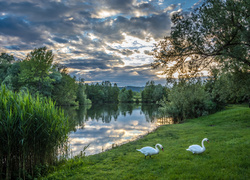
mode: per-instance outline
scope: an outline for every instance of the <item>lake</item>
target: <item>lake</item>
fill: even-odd
[[[84,152],[86,156],[95,154],[100,153],[109,149],[117,145],[120,145],[130,141],[132,141],[152,131],[160,125],[173,123],[171,118],[162,118],[159,113],[157,105],[153,104],[105,104],[96,106],[92,105],[91,107],[79,107],[79,109],[70,107],[65,107],[64,109],[69,118],[72,130],[69,135],[69,141],[71,152],[71,157],[80,154],[86,146],[88,146]]]

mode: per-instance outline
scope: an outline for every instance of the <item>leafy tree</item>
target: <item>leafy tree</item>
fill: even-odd
[[[132,102],[133,100],[133,92],[130,88],[128,91],[128,97],[127,97],[129,102]]]
[[[20,65],[20,64],[19,60],[18,62],[13,63],[9,69],[8,70],[8,76],[4,79],[3,83],[11,90],[15,91],[15,92],[19,91],[19,90],[21,86],[21,84],[19,82]]]
[[[161,85],[162,84],[155,85],[154,81],[148,81],[146,84],[145,88],[144,89],[141,93],[143,103],[144,102],[156,102],[160,100],[165,96],[167,95],[166,92],[167,94],[166,88]]]
[[[111,98],[112,96],[111,101],[117,103],[118,101],[120,89],[118,87],[116,83],[115,82],[111,90]]]
[[[13,55],[9,55],[5,53],[1,53],[0,58],[0,82],[2,83],[4,80],[8,75],[8,70],[11,66],[11,62],[15,61],[14,60],[14,59]]]
[[[10,55],[6,53],[1,53],[0,58],[0,63],[1,63],[5,61],[5,62],[10,64],[11,63],[14,61],[15,61],[14,56],[12,55]]]
[[[55,100],[58,105],[77,105],[76,101],[77,99],[77,92],[78,86],[75,81],[75,78],[70,77],[66,72],[61,72],[61,76],[62,76],[60,80],[53,82],[52,99]]]
[[[119,94],[119,101],[122,102],[133,102],[133,91],[131,89],[127,90],[126,88],[122,88]]]
[[[219,105],[224,105],[228,103],[238,103],[247,102],[250,96],[250,73],[244,72],[234,72],[236,73],[232,73],[214,74],[214,77],[208,80],[206,84],[206,90],[210,93],[213,100],[215,102]],[[213,73],[217,73],[219,72],[215,72]]]
[[[91,100],[93,104],[109,102],[118,102],[119,89],[117,86],[117,84],[114,84],[114,86],[108,81],[103,81],[101,84],[97,83],[96,84],[86,85],[86,91],[87,97]]]
[[[79,105],[91,104],[91,102],[88,98],[87,100],[87,95],[85,93],[86,87],[84,85],[84,80],[83,78],[79,78],[77,92],[77,100],[79,103]]]
[[[142,101],[147,102],[152,102],[153,100],[152,96],[153,94],[154,88],[155,90],[155,85],[154,81],[148,81],[146,84],[146,85],[143,91],[142,92]]]
[[[227,71],[234,71],[235,66],[242,70],[249,70],[250,66],[249,51],[250,53],[250,34],[249,30],[250,24],[250,1],[246,0],[205,0],[203,4],[190,14],[182,12],[175,14],[172,18],[173,26],[169,37],[165,37],[163,41],[159,42],[156,46],[154,53],[155,60],[152,67],[165,66],[165,73],[170,77],[177,71],[180,75],[187,74],[194,74],[202,70],[214,62],[218,65],[221,65],[221,68]]]
[[[205,87],[199,79],[186,79],[184,78],[179,81],[181,82],[176,82],[172,88],[171,89],[168,95],[168,99],[164,98],[160,103],[161,107],[160,110],[171,117],[178,121],[181,120],[188,118],[194,118],[214,112],[216,109],[216,105],[212,100],[210,96],[210,94],[205,91]]]
[[[25,60],[21,62],[20,67],[20,72],[19,77],[20,77],[19,81],[22,85],[23,86],[28,87],[31,91],[35,92],[38,91],[44,95],[46,96],[50,96],[52,88],[51,84],[53,80],[49,77],[49,73],[51,72],[54,55],[53,55],[51,50],[47,50],[46,46],[41,48],[35,49],[32,52],[28,54]]]
[[[155,101],[156,102],[161,100],[164,96],[167,96],[167,91],[165,87],[164,87],[160,84],[159,84],[155,86],[152,96],[154,102]]]

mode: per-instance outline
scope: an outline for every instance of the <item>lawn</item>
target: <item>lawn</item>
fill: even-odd
[[[179,124],[161,126],[155,131],[136,141],[125,144],[103,153],[86,157],[72,159],[55,167],[55,171],[41,179],[65,179],[69,180],[86,179],[144,179],[202,179],[250,179],[250,108],[245,106],[233,105],[226,108],[226,110],[210,115],[201,117],[196,119],[191,119],[187,120],[183,123]],[[145,159],[143,154],[135,150],[147,146],[155,146],[156,142],[162,144],[164,148],[164,152],[160,151],[160,153],[149,158]],[[204,153],[198,155],[194,155],[190,152],[186,150],[190,144],[201,144],[201,140],[205,137],[209,139],[210,143],[204,142],[206,149]]]

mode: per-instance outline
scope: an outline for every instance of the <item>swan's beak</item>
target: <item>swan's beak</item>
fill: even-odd
[[[209,143],[209,140],[206,141]]]
[[[163,147],[162,150],[163,151],[164,151]]]

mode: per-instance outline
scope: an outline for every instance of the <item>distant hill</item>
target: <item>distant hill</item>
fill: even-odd
[[[127,88],[125,89],[130,90],[131,88],[132,91],[139,92],[143,90],[145,88],[143,87],[130,86],[126,86],[124,87],[119,87],[120,89]]]

